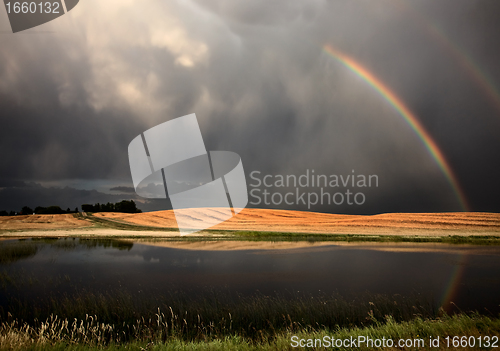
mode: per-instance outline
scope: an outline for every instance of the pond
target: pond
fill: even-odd
[[[426,299],[436,308],[453,306],[464,311],[474,310],[500,313],[500,247],[430,244],[313,242],[309,243],[270,243],[212,242],[144,242],[66,238],[54,239],[5,240],[0,242],[0,306],[6,307],[13,296],[19,300],[36,302],[46,296],[70,296],[81,291],[102,292],[124,292],[136,297],[164,294],[184,294],[194,297],[207,291],[217,291],[248,296],[255,294],[291,296],[298,294],[318,295],[335,293],[348,298],[362,294],[417,295]]]

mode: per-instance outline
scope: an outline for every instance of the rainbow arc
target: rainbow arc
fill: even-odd
[[[429,133],[425,129],[417,118],[397,95],[378,78],[371,72],[353,59],[341,52],[337,50],[327,43],[322,50],[335,59],[361,78],[380,94],[385,100],[389,102],[392,106],[407,123],[417,135],[438,166],[450,185],[463,211],[469,210],[465,195],[457,179],[443,153]]]

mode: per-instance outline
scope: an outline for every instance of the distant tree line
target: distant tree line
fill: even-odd
[[[83,212],[112,212],[135,213],[141,213],[142,211],[138,208],[133,200],[128,201],[124,200],[114,204],[113,203],[101,204],[97,203],[93,205],[85,204],[81,206]]]
[[[114,204],[113,203],[101,204],[97,203],[93,205],[87,204],[82,204],[82,211],[87,212],[112,212],[135,213],[141,213],[142,211],[138,208],[133,200],[128,201],[124,200]],[[8,212],[4,210],[0,212],[0,216],[28,215],[33,214],[55,214],[78,213],[78,208],[75,208],[73,212],[69,207],[67,210],[64,210],[58,206],[41,207],[41,206],[36,207],[34,210],[28,206],[24,206],[20,212],[12,211]]]
[[[16,215],[16,212],[12,211],[8,212],[4,210],[3,210],[1,211],[0,212],[0,216],[12,216]]]
[[[37,206],[34,210],[28,206],[24,206],[20,212],[10,211],[11,212],[4,211],[0,211],[0,216],[10,216],[19,215],[42,214],[56,214],[75,213],[79,212],[77,207],[73,212],[69,207],[66,211],[62,209],[58,206],[53,206],[45,207]]]

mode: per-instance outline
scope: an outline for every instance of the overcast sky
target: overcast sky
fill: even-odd
[[[70,13],[39,27],[12,34],[5,9],[0,7],[0,210],[19,210],[21,206],[56,205],[73,208],[87,202],[134,198],[126,148],[132,139],[143,131],[165,121],[192,113],[197,115],[207,149],[234,151],[241,156],[248,183],[252,182],[248,175],[256,169],[264,174],[302,174],[313,168],[317,174],[378,174],[379,187],[364,190],[367,202],[361,206],[318,206],[310,210],[344,213],[374,213],[398,211],[458,211],[462,209],[447,179],[412,128],[380,93],[322,49],[327,43],[358,62],[390,88],[418,118],[440,148],[460,184],[472,211],[500,211],[500,159],[500,88],[500,3],[495,0],[377,0],[245,1],[223,0],[176,1],[164,0],[82,0]],[[162,207],[156,203],[142,206],[146,210]]]

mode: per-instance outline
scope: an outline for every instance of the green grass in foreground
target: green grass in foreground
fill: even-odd
[[[462,314],[453,316],[446,316],[436,319],[427,319],[417,318],[410,321],[397,323],[390,317],[386,317],[384,321],[376,321],[372,326],[364,327],[325,329],[305,329],[297,331],[285,331],[276,333],[269,337],[258,340],[248,339],[235,334],[220,338],[215,337],[206,340],[194,341],[185,341],[174,336],[164,339],[152,337],[148,339],[134,340],[124,343],[110,343],[106,345],[99,340],[101,333],[106,333],[111,326],[90,321],[75,321],[71,323],[53,318],[37,328],[19,327],[14,323],[8,324],[4,323],[0,329],[0,350],[118,350],[293,350],[290,339],[294,335],[301,339],[322,339],[326,336],[336,339],[348,339],[363,336],[373,339],[391,339],[396,343],[399,339],[424,340],[425,346],[418,349],[439,350],[449,350],[443,338],[458,336],[500,336],[500,319],[487,317],[474,314]],[[441,340],[439,348],[431,348],[428,344],[429,337],[435,338],[439,336]],[[342,350],[356,350],[358,347],[336,348]],[[70,328],[74,333],[70,335],[66,334],[64,330]],[[325,347],[310,348],[320,350],[331,348]],[[82,335],[88,335],[87,339],[82,339]],[[410,347],[402,349],[417,349]]]
[[[17,284],[7,304],[0,308],[0,347],[7,348],[19,342],[23,348],[31,345],[67,343],[92,346],[125,345],[136,343],[161,343],[174,341],[179,344],[188,343],[203,345],[208,342],[218,342],[222,340],[252,345],[266,344],[292,333],[303,334],[311,332],[347,330],[357,328],[374,327],[389,316],[395,324],[416,319],[434,319],[443,316],[443,311],[437,309],[419,295],[413,296],[365,294],[347,299],[337,294],[329,295],[287,294],[241,296],[224,292],[206,291],[196,291],[197,295],[176,291],[166,295],[147,293],[136,295],[118,290],[102,293],[79,290],[70,294],[47,296],[22,300],[16,297],[15,290],[30,286],[13,277]],[[3,283],[10,287],[11,281]]]
[[[396,322],[412,320],[417,317],[424,318],[435,318],[441,315],[441,311],[436,309],[433,304],[418,295],[413,296],[364,294],[347,299],[337,294],[310,295],[297,293],[268,295],[260,294],[245,296],[207,290],[193,292],[173,291],[165,295],[144,292],[139,296],[117,289],[103,293],[80,290],[62,295],[40,296],[35,299],[23,300],[17,297],[16,291],[31,287],[30,277],[25,278],[29,281],[24,283],[17,277],[8,277],[1,284],[14,287],[8,298],[7,304],[0,307],[0,321],[28,326],[31,331],[42,327],[42,321],[51,321],[54,316],[58,316],[57,321],[68,320],[69,325],[75,320],[97,323],[112,326],[106,333],[101,335],[101,341],[125,341],[140,339],[175,337],[186,341],[228,337],[235,334],[253,340],[272,337],[275,333],[315,329],[330,329],[368,326],[390,314]],[[50,288],[57,289],[61,282],[50,282]],[[64,331],[71,334],[68,327]]]
[[[213,292],[190,298],[178,292],[165,296],[148,295],[142,298],[118,291],[103,294],[87,292],[27,302],[13,300],[6,306],[0,309],[0,350],[220,350],[292,350],[291,337],[295,335],[305,339],[321,339],[325,336],[343,339],[362,335],[374,339],[384,337],[394,339],[441,337],[500,335],[500,318],[480,315],[473,312],[450,316],[426,303],[417,296],[412,297],[376,295],[369,294],[348,300],[338,295],[313,296],[309,295],[287,296],[272,296],[262,295],[242,297]]]

